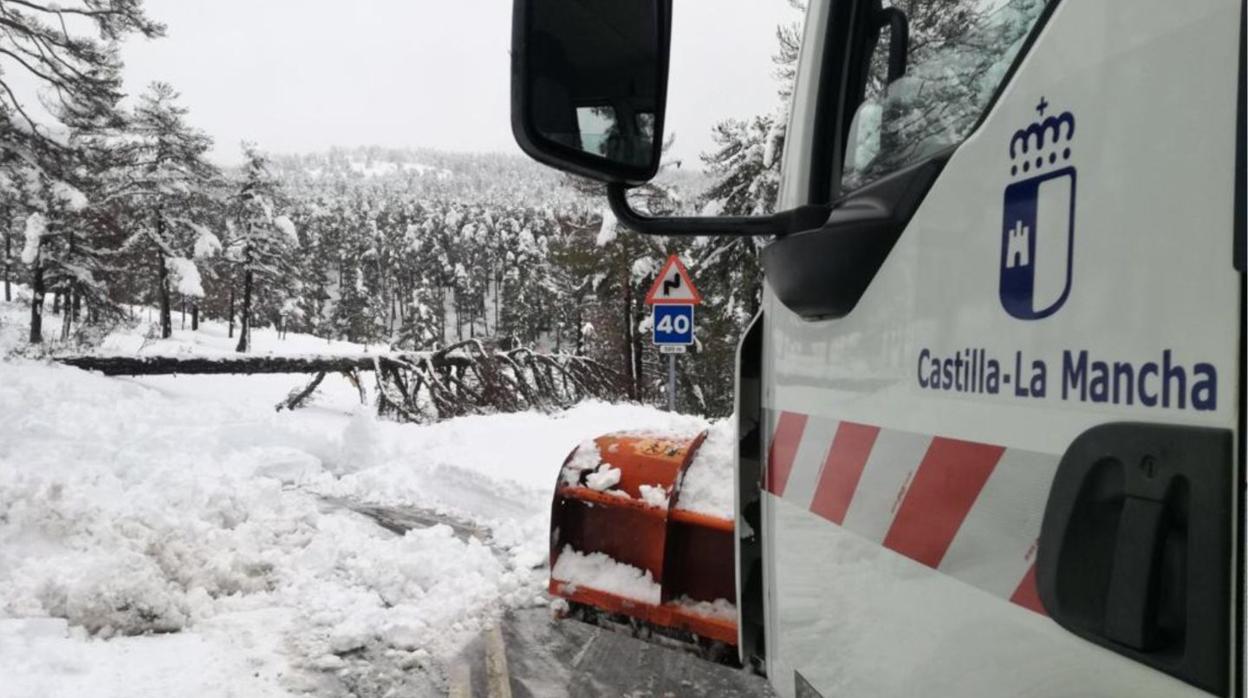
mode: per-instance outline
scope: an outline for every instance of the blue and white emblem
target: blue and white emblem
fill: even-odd
[[[1044,116],[1049,104],[1042,98],[1037,108],[1040,119],[1014,133],[1009,145],[1011,183],[1005,188],[1000,270],[1000,297],[1003,307],[1012,316],[1026,321],[1049,317],[1063,305],[1071,290],[1076,194],[1076,169],[1071,163],[1075,118],[1069,110],[1057,116]]]

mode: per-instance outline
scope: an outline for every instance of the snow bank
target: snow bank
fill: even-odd
[[[649,572],[617,561],[602,553],[582,554],[568,545],[561,552],[551,573],[552,578],[576,586],[582,586],[651,604],[660,604],[661,590]]]
[[[116,638],[105,642],[86,641],[81,632],[57,618],[0,619],[0,682],[5,696],[24,697],[72,696],[76,698],[108,698],[150,696],[240,696],[267,698],[296,695],[282,688],[282,667],[274,662],[278,650],[265,642],[273,635],[261,635],[253,630],[261,621],[274,625],[274,618],[262,617],[249,626],[221,628],[206,632],[183,632],[179,634]]]
[[[0,361],[0,413],[17,417],[0,420],[0,626],[15,618],[62,619],[72,635],[52,642],[56,651],[92,656],[93,649],[72,650],[86,639],[186,633],[228,641],[240,622],[278,654],[269,658],[284,687],[301,691],[325,669],[350,669],[342,655],[377,654],[427,668],[453,653],[505,608],[544,603],[542,560],[528,542],[544,538],[547,521],[530,519],[548,503],[548,492],[538,501],[509,501],[518,516],[491,546],[438,525],[399,536],[346,509],[326,505],[311,490],[334,490],[330,472],[345,445],[375,438],[379,444],[370,458],[352,464],[366,472],[402,450],[370,421],[315,410],[279,415],[272,413],[273,385],[251,398],[242,380],[162,377],[142,381],[109,379],[72,369],[19,360]],[[55,686],[44,694],[79,694],[46,676],[47,666],[0,665],[0,685]],[[223,665],[199,666],[201,680],[252,661],[251,656],[176,640],[203,653],[191,661]],[[146,655],[136,655],[106,672],[104,695],[134,695],[124,687],[145,670]],[[283,624],[239,617],[265,609],[281,612]],[[477,486],[506,502],[507,489],[484,478]],[[457,496],[449,476],[434,484],[450,502]],[[42,644],[14,640],[21,647],[42,650]],[[501,521],[507,508],[499,505],[491,512]]]
[[[359,680],[376,683],[376,664],[387,662],[405,683],[394,695],[436,695],[439,665],[508,608],[544,603],[551,492],[568,452],[599,434],[620,431],[685,434],[706,428],[704,420],[640,406],[587,402],[559,414],[526,413],[465,417],[423,427],[376,420],[347,380],[328,376],[310,408],[275,414],[273,404],[307,376],[163,376],[115,380],[61,366],[11,358],[0,364],[0,470],[0,657],[0,692],[6,695],[273,695],[346,693],[356,671],[373,671]],[[224,328],[207,322],[198,333],[175,331],[173,339],[143,344],[138,328],[113,335],[104,351],[205,355],[229,351]],[[574,553],[561,556],[559,573],[639,597],[657,598],[657,586],[639,570],[622,570],[592,555],[579,562]],[[334,502],[410,507],[471,524],[478,533],[457,533],[443,524],[396,534]],[[291,334],[287,343],[258,328],[256,342],[271,351],[363,353],[366,347]],[[0,303],[0,354],[19,344],[29,291],[18,286],[14,304]],[[602,463],[595,445],[577,455],[592,472]]]
[[[708,430],[708,434],[686,471],[680,490],[677,505],[679,509],[730,519],[734,519],[734,472],[735,450],[737,446],[735,418],[730,417],[714,423]]]

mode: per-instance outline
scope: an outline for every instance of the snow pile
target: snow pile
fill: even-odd
[[[604,491],[613,488],[620,482],[621,476],[621,469],[613,467],[604,462],[595,470],[586,476],[586,485],[591,489],[598,491]]]
[[[552,578],[577,587],[582,586],[651,604],[660,604],[661,590],[649,572],[617,561],[602,553],[583,554],[566,545],[559,555],[551,574]]]
[[[383,456],[381,445],[383,441],[377,418],[371,409],[361,406],[352,418],[344,431],[336,466],[332,469],[338,474],[361,471],[378,465]]]
[[[89,633],[108,638],[116,634],[135,635],[157,632],[175,632],[184,628],[189,620],[190,603],[184,592],[165,576],[153,558],[133,550],[121,549],[106,553],[71,555],[64,556],[62,573],[40,579],[36,582],[36,595],[43,610],[52,617],[65,619],[72,625],[82,627]]]
[[[668,498],[669,494],[667,489],[661,485],[652,486],[644,484],[639,486],[639,492],[643,501],[652,507],[666,509],[668,505]]]
[[[583,472],[597,469],[603,462],[601,453],[595,439],[590,438],[579,444],[563,469],[562,477],[566,485],[578,485]]]
[[[272,662],[279,649],[271,645],[276,633],[257,633],[250,627],[233,627],[228,637],[189,633],[115,638],[106,642],[86,641],[84,631],[69,626],[63,619],[34,618],[0,620],[0,681],[5,696],[24,697],[73,696],[77,698],[106,698],[152,696],[241,696],[265,698],[294,695],[278,686],[281,669]],[[277,624],[276,618],[261,618],[270,622],[270,628]]]
[[[695,600],[687,596],[683,596],[674,602],[697,615],[737,622],[737,610],[734,604],[722,598],[711,602]]]
[[[687,469],[680,489],[677,508],[685,510],[734,520],[734,474],[735,452],[737,447],[735,418],[729,417],[712,424],[704,441]]]
[[[324,504],[308,487],[333,488],[327,468],[349,444],[375,438],[381,446],[355,468],[368,468],[396,450],[369,420],[309,412],[274,415],[270,399],[238,405],[246,378],[148,378],[161,389],[28,361],[0,361],[0,413],[16,416],[0,422],[0,627],[13,618],[62,618],[75,635],[55,640],[56,647],[72,648],[88,636],[114,638],[159,633],[191,634],[206,645],[200,653],[231,665],[263,660],[287,689],[302,690],[317,682],[322,670],[350,668],[345,655],[384,655],[432,671],[504,608],[542,603],[542,559],[520,539],[542,539],[547,521],[529,521],[549,500],[512,503],[520,516],[495,550],[482,539],[457,537],[448,526],[438,525],[397,535],[352,512]],[[257,659],[230,646],[240,627],[259,636],[280,635],[260,644],[285,648],[277,656]],[[48,668],[30,667],[31,677],[8,665],[0,669],[0,686],[37,678]],[[185,384],[219,393],[219,401],[177,394]],[[44,694],[75,694],[70,683],[53,683]],[[126,681],[132,669],[115,669],[111,681]]]

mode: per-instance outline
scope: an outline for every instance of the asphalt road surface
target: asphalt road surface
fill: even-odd
[[[653,644],[622,633],[569,619],[552,621],[550,610],[538,608],[509,613],[502,622],[466,648],[449,673],[451,698],[591,698],[595,697],[630,698],[676,698],[774,696],[764,679],[747,672],[707,661],[689,653]]]

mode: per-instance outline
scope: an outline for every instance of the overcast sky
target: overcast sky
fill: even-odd
[[[194,124],[217,139],[215,158],[224,163],[237,162],[238,143],[246,138],[273,152],[309,152],[340,145],[424,146],[447,150],[517,152],[509,128],[509,50],[511,2],[501,0],[145,0],[150,16],[168,25],[168,36],[154,41],[129,39],[123,47],[128,91],[136,94],[151,80],[168,80],[181,92]],[[775,26],[801,18],[785,0],[676,0],[668,132],[677,134],[675,154],[693,165],[699,152],[710,149],[709,126],[726,116],[745,117],[774,108],[777,101],[771,56],[776,49]]]

